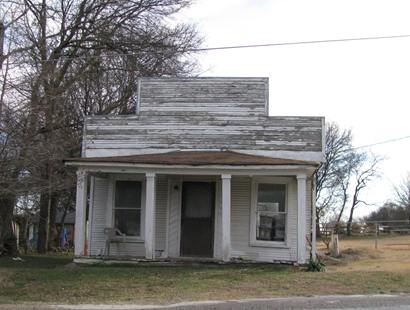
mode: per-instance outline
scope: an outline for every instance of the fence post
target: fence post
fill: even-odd
[[[378,249],[378,223],[376,223],[375,226],[375,249]]]

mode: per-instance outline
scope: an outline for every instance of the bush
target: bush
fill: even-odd
[[[307,271],[312,272],[322,272],[326,271],[326,267],[324,263],[318,259],[316,260],[315,260],[311,258],[307,266]]]

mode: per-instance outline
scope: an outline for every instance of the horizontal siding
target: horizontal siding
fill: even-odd
[[[208,114],[201,117],[182,117],[167,115],[151,117],[147,116],[126,116],[98,117],[88,118],[86,122],[85,140],[86,146],[86,156],[107,156],[119,154],[141,154],[151,150],[158,152],[162,150],[187,150],[210,149],[216,150],[231,149],[249,151],[299,151],[322,152],[322,117],[251,117],[245,120],[241,117],[237,120],[232,116],[228,119],[216,118]]]
[[[288,191],[287,236],[288,248],[274,248],[254,246],[250,246],[250,219],[251,197],[251,177],[233,177],[231,195],[232,202],[231,211],[231,243],[232,257],[241,259],[268,262],[294,262],[297,258],[297,186],[296,179],[289,184]],[[158,176],[156,186],[156,245],[157,255],[166,250],[167,230],[170,230],[169,245],[171,257],[179,256],[178,250],[175,254],[172,250],[178,248],[179,238],[178,229],[180,225],[179,219],[180,203],[179,191],[173,191],[175,197],[171,197],[170,206],[170,217],[168,221],[168,178],[164,176]],[[94,201],[91,230],[90,251],[91,256],[103,255],[105,246],[105,236],[103,232],[106,225],[106,212],[108,195],[109,179],[95,178]],[[144,242],[130,243],[111,243],[110,255],[125,257],[143,257],[145,253]],[[221,237],[221,225],[220,182],[217,182],[217,196],[215,223],[215,235],[214,239],[215,245],[215,257],[220,257]],[[311,220],[311,182],[309,178],[307,182],[306,205],[306,214],[307,234],[310,234]],[[309,257],[309,248],[307,247],[306,257]],[[180,181],[175,181],[175,184],[180,184]]]
[[[323,117],[267,117],[268,97],[268,79],[264,78],[144,78],[139,81],[139,94],[137,115],[107,116],[93,116],[86,119],[84,140],[86,157],[146,154],[174,150],[208,150],[265,151],[311,152],[321,154],[322,150],[322,135]]]
[[[95,178],[94,197],[94,205],[92,209],[92,220],[90,246],[90,256],[96,256],[103,255],[105,250],[105,242],[106,238],[104,232],[106,225],[108,195],[110,183],[110,179]],[[166,246],[167,220],[167,178],[164,176],[158,176],[156,184],[156,225],[155,229],[156,237],[156,247],[157,255],[160,255],[165,250]],[[112,242],[110,248],[110,255],[125,257],[145,257],[145,247],[144,242],[126,242],[116,243]],[[144,210],[141,215],[145,214]]]
[[[143,242],[123,242],[119,243],[111,243],[110,254],[110,256],[127,257],[145,257],[145,246]]]
[[[147,112],[177,112],[181,114],[188,113],[205,111],[210,114],[219,113],[241,114],[245,113],[249,115],[266,115],[268,84],[268,78],[180,78],[176,79],[170,78],[144,78],[139,81],[139,106],[138,110],[141,115]]]
[[[287,236],[288,248],[276,248],[256,246],[250,246],[250,219],[251,197],[251,178],[245,177],[232,177],[232,196],[231,221],[232,257],[249,260],[268,262],[293,262],[297,260],[297,194],[296,181],[292,181],[289,185],[288,190]]]

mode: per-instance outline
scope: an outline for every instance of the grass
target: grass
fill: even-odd
[[[343,254],[340,263],[328,266],[328,273],[308,273],[302,269],[290,266],[258,265],[249,266],[239,265],[208,265],[175,267],[121,266],[73,266],[71,256],[23,256],[24,262],[14,261],[9,258],[0,258],[0,304],[23,303],[57,303],[68,304],[91,303],[132,303],[139,304],[170,303],[183,301],[273,297],[286,296],[302,296],[336,294],[410,293],[410,236],[399,236],[395,237],[385,236],[378,241],[378,249],[374,249],[374,240],[370,238],[346,238],[340,240],[340,246]]]
[[[334,269],[330,272],[322,273],[310,273],[295,267],[266,265],[248,266],[228,265],[220,266],[210,265],[173,267],[121,266],[71,266],[71,257],[26,256],[23,262],[12,261],[8,258],[0,258],[0,304],[25,303],[65,303],[69,304],[90,303],[133,303],[137,304],[170,303],[183,301],[275,297],[276,296],[302,296],[334,294],[410,293],[410,269],[403,272],[373,271],[351,271]]]
[[[371,271],[394,272],[410,272],[410,236],[406,235],[397,236],[385,235],[378,238],[378,249],[375,248],[375,242],[374,238],[367,237],[361,238],[344,238],[340,239],[340,248],[345,257],[342,256],[343,263],[333,266],[329,266],[329,271],[345,272],[346,271]]]

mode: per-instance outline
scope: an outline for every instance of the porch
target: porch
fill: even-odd
[[[112,157],[108,158],[83,158],[66,162],[78,167],[75,254],[77,258],[95,258],[107,256],[114,258],[163,261],[172,259],[228,262],[234,260],[269,262],[292,262],[305,263],[311,251],[315,251],[311,213],[311,177],[314,167],[311,163],[293,160],[287,160],[228,152],[212,152],[218,154],[205,154],[201,152],[172,152],[162,154]],[[107,253],[107,238],[103,231],[107,228],[117,228],[124,236],[120,236],[110,244],[110,253]],[[311,248],[306,242],[312,238]],[[205,157],[212,155],[213,161]]]

